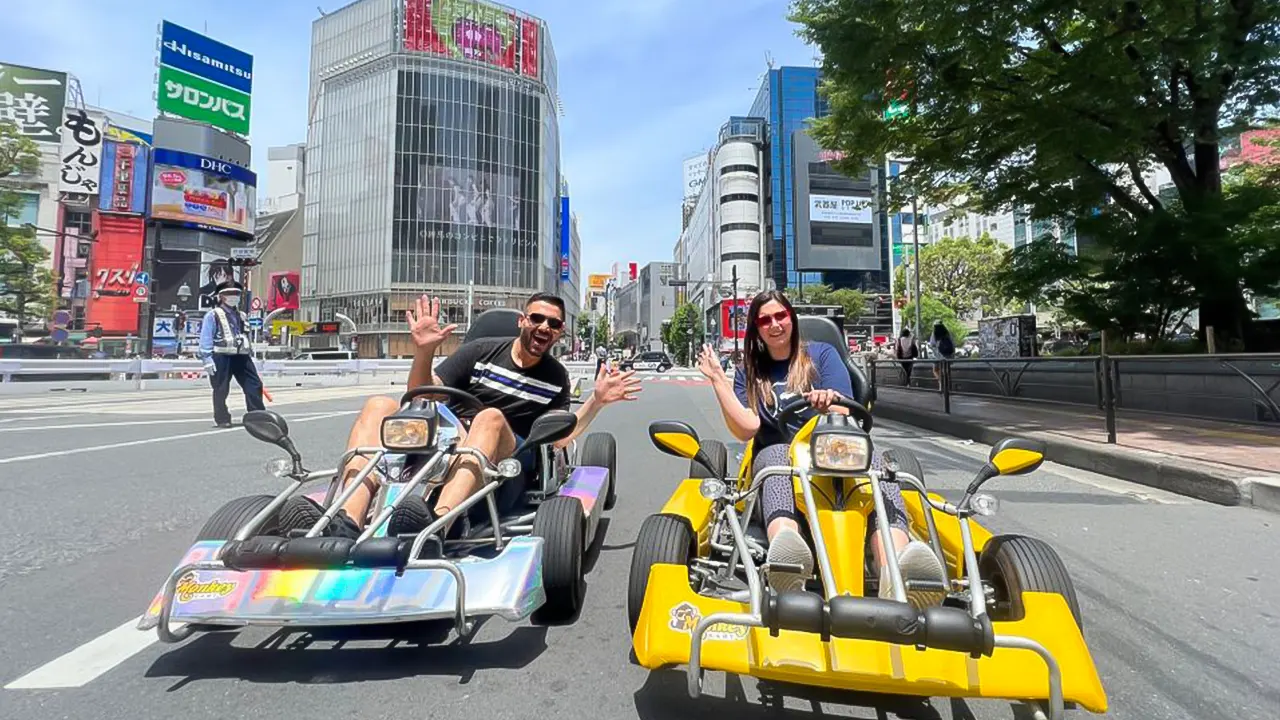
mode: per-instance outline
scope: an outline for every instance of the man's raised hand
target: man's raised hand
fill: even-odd
[[[640,379],[635,377],[635,371],[620,372],[611,368],[607,362],[601,366],[596,378],[593,394],[597,401],[605,405],[620,401],[633,401],[638,399],[637,395],[640,391],[642,383]]]
[[[414,307],[406,312],[406,319],[413,341],[418,348],[434,348],[451,335],[458,325],[453,323],[442,328],[439,322],[440,310],[440,301],[438,297],[430,299],[424,293],[416,302]]]

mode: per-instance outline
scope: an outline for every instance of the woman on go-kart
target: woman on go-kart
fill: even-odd
[[[754,442],[753,473],[767,466],[790,466],[789,444],[796,431],[814,415],[807,410],[786,428],[778,426],[777,411],[789,400],[803,395],[818,413],[848,413],[846,408],[831,405],[838,395],[853,398],[849,373],[835,347],[818,341],[802,342],[793,308],[781,291],[763,291],[752,300],[747,317],[743,363],[731,384],[709,345],[699,357],[699,371],[711,381],[729,431],[739,440]],[[814,556],[800,530],[791,475],[770,475],[762,483],[760,502],[769,542],[767,562],[802,566],[804,575],[771,572],[768,583],[777,591],[803,589],[803,583],[813,574]],[[942,570],[940,561],[926,544],[911,539],[907,532],[907,516],[898,484],[884,481],[881,486],[887,508],[892,512],[891,533],[904,580],[937,580]],[[893,598],[880,535],[874,532],[871,543],[875,560],[880,569],[880,597]],[[883,458],[877,454],[872,463],[880,467]],[[875,528],[874,518],[867,525]]]

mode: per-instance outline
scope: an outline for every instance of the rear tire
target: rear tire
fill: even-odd
[[[628,583],[628,616],[630,631],[634,633],[639,620],[652,566],[658,564],[688,565],[693,551],[694,536],[688,521],[681,517],[660,514],[648,517],[642,524],[635,543]]]
[[[241,527],[255,516],[273,500],[275,496],[265,495],[254,495],[234,499],[226,503],[211,516],[196,536],[196,542],[211,540],[231,540]],[[278,518],[274,516],[269,518],[257,532],[258,535],[274,535],[279,532]]]
[[[716,440],[708,440],[701,444],[702,451],[711,461],[712,467],[708,468],[696,460],[690,460],[689,478],[698,479],[704,479],[708,478],[721,479],[727,478],[728,458],[728,451],[724,443]]]
[[[616,438],[610,433],[592,433],[585,438],[579,458],[578,465],[592,467],[606,467],[609,472],[609,478],[603,500],[603,506],[605,510],[613,509],[617,499],[616,486],[617,482],[616,473]]]
[[[1020,621],[1026,616],[1022,597],[1023,592],[1042,592],[1059,594],[1065,599],[1078,627],[1083,630],[1084,626],[1078,600],[1066,567],[1051,546],[1039,539],[1018,535],[1001,535],[992,537],[983,550],[979,559],[979,568],[982,578],[995,590],[995,604],[987,610],[993,621]]]
[[[546,598],[545,604],[534,613],[533,621],[541,624],[561,621],[571,618],[580,610],[585,592],[585,582],[583,574],[585,518],[581,501],[571,497],[554,497],[541,504],[536,512],[531,535],[543,539],[542,575]]]

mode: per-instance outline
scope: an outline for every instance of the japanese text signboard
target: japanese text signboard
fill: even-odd
[[[16,125],[20,134],[38,142],[58,144],[60,139],[58,130],[63,121],[67,87],[67,74],[17,65],[0,63],[0,121],[8,121]]]
[[[253,59],[251,55],[165,20],[161,27],[160,69],[158,74],[157,105],[160,111],[211,125],[241,135],[249,135],[253,65]]]
[[[59,192],[93,195],[98,193],[103,147],[103,131],[107,121],[100,115],[90,114],[80,107],[67,110],[62,127]]]

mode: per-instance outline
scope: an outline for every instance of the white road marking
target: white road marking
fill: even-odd
[[[152,425],[203,422],[209,422],[209,418],[203,417],[156,420],[104,422],[26,427],[0,428],[0,433],[4,433],[52,430],[92,428],[105,428]],[[333,416],[321,413],[314,413],[306,415],[290,418],[291,421],[300,422],[324,415],[328,417]],[[197,414],[184,412],[178,414]],[[199,413],[203,415],[208,413]]]
[[[132,657],[157,641],[155,632],[142,632],[135,628],[141,617],[136,617],[38,668],[6,685],[5,690],[25,690],[81,687]]]
[[[74,448],[56,451],[6,458],[0,458],[0,465],[32,460],[71,455],[76,455],[90,452],[128,447],[228,433],[244,431],[242,427],[224,428],[185,434],[143,439],[95,446]],[[344,411],[297,419],[292,422],[304,422],[348,415],[355,415],[359,411]]]

